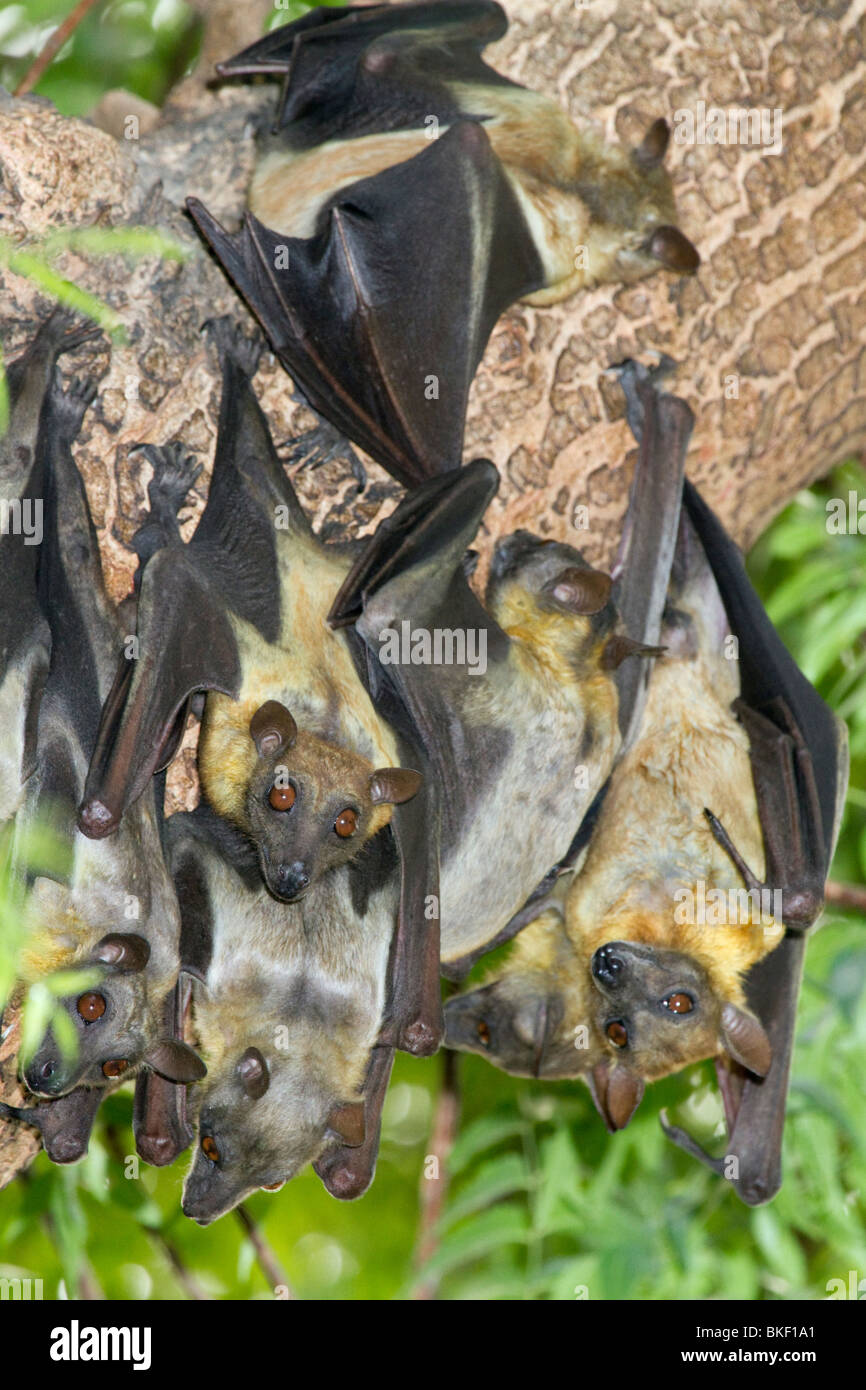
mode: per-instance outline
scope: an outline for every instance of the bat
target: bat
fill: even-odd
[[[283,902],[297,902],[321,880],[363,853],[389,825],[400,852],[403,804],[418,796],[423,778],[414,767],[401,765],[403,741],[375,710],[358,666],[355,636],[330,630],[325,621],[329,603],[350,570],[359,546],[325,545],[314,535],[276,456],[267,425],[249,385],[259,354],[223,322],[212,327],[222,360],[223,384],[217,451],[207,506],[190,544],[172,541],[147,559],[138,602],[138,660],[121,660],[103,715],[78,819],[84,834],[97,840],[111,835],[176,748],[192,696],[207,691],[197,757],[201,782],[209,806],[256,844],[260,873],[270,893]],[[413,1051],[436,1049],[441,1009],[427,987],[425,1018],[395,1017],[395,1040]]]
[[[640,735],[611,778],[585,860],[566,896],[563,918],[550,913],[523,932],[515,958],[497,978],[446,1007],[446,1043],[490,1054],[498,1064],[525,1074],[585,1077],[609,1129],[624,1127],[642,1097],[645,1082],[706,1056],[716,1056],[730,1133],[725,1162],[709,1160],[749,1204],[769,1200],[780,1184],[780,1148],[804,930],[817,915],[845,791],[845,732],[793,663],[752,590],[735,546],[688,482],[663,637],[669,653],[654,669]],[[702,887],[706,901],[724,904],[708,926],[677,914]],[[672,1138],[693,1153],[700,1153],[694,1140],[662,1118]],[[780,892],[782,908],[772,917],[760,890]],[[729,640],[731,629],[739,642],[739,661],[726,660]],[[763,865],[761,883],[748,865]],[[736,842],[724,827],[736,823]]]
[[[257,1188],[276,1189],[312,1161],[329,1190],[341,1199],[356,1196],[372,1181],[380,1117],[394,1049],[376,1045],[386,1000],[387,967],[400,892],[400,868],[393,836],[378,836],[361,856],[322,878],[298,904],[275,901],[262,884],[254,851],[240,832],[202,805],[194,812],[173,815],[165,824],[170,860],[182,910],[182,965],[193,979],[194,1027],[208,1066],[207,1079],[195,1091],[197,1146],[183,1192],[183,1212],[203,1226],[225,1213]]]
[[[40,540],[42,499],[41,482],[46,439],[41,424],[45,400],[59,356],[87,342],[97,330],[78,324],[63,311],[55,311],[40,327],[26,351],[8,367],[9,417],[7,432],[0,442],[0,649],[0,726],[5,731],[0,752],[0,826],[12,818],[20,803],[22,788],[35,766],[35,725],[50,656],[50,633],[37,599],[36,574]]]
[[[676,227],[671,181],[662,166],[670,132],[664,120],[655,121],[637,150],[604,144],[591,130],[576,128],[555,103],[504,78],[484,63],[481,50],[508,28],[499,4],[466,2],[319,8],[217,66],[223,76],[280,75],[284,80],[274,132],[264,144],[250,190],[249,211],[241,231],[229,236],[195,198],[187,208],[206,241],[259,320],[286,368],[311,405],[408,487],[460,462],[469,386],[499,314],[519,298],[537,306],[557,301],[586,285],[633,280],[661,268],[692,274],[700,262],[694,247]]]
[[[120,632],[103,584],[98,546],[81,477],[70,450],[95,391],[94,382],[75,382],[65,393],[55,377],[47,394],[42,413],[45,529],[38,562],[37,597],[50,631],[51,656],[38,716],[35,763],[15,819],[10,854],[24,892],[23,917],[26,932],[19,970],[26,985],[59,972],[91,972],[94,982],[60,1000],[78,1038],[75,1057],[65,1057],[51,1028],[23,1067],[24,1082],[36,1096],[52,1099],[85,1089],[104,1088],[143,1064],[178,1082],[202,1075],[201,1063],[189,1047],[161,1033],[162,1004],[178,977],[179,912],[162,852],[152,788],[115,841],[97,845],[75,831],[75,814],[99,721],[101,701],[110,687]],[[35,827],[51,831],[58,853],[50,865],[28,868],[27,849]],[[81,1113],[69,1102],[71,1119]]]
[[[401,708],[421,741],[428,769],[424,782],[438,793],[442,960],[444,973],[459,979],[477,955],[522,926],[521,911],[556,865],[564,862],[581,823],[609,775],[643,692],[643,684],[626,674],[627,656],[657,654],[657,645],[627,636],[633,619],[644,637],[657,638],[674,545],[691,415],[683,403],[654,393],[648,378],[635,387],[649,414],[638,456],[630,504],[656,510],[653,538],[626,521],[627,538],[614,579],[591,568],[575,548],[520,531],[497,542],[484,606],[464,578],[463,558],[498,479],[483,459],[417,487],[370,543],[332,606],[331,622],[354,622],[368,652],[382,709],[395,722]],[[454,637],[486,654],[483,670],[446,645]]]

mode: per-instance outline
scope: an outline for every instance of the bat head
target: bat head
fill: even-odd
[[[451,997],[445,1005],[445,1045],[452,1049],[476,1053],[485,1057],[494,1065],[512,1075],[523,1077],[548,1078],[579,1074],[581,1054],[563,1037],[562,1026],[565,1013],[565,1002],[552,979],[516,972],[507,974],[466,994]]]
[[[588,1025],[587,1016],[593,992],[566,933],[558,909],[547,909],[521,932],[499,974],[478,988],[447,1000],[445,1007],[446,1047],[477,1053],[512,1075],[548,1079],[582,1077],[603,1054]]]
[[[560,617],[584,616],[591,620],[586,629],[599,633],[607,631],[615,622],[616,612],[611,600],[612,580],[608,574],[591,568],[575,548],[557,541],[542,539],[525,530],[520,530],[501,539],[494,548],[485,602],[496,620],[506,629],[520,625],[522,621],[538,619],[539,615],[548,615],[554,624]]]
[[[198,1144],[184,1186],[182,1204],[184,1214],[204,1226],[231,1210],[257,1189],[276,1190],[334,1144],[359,1145],[364,1141],[364,1105],[358,1098],[343,1099],[330,1078],[338,1075],[341,1058],[330,1036],[311,1018],[259,1036],[241,1050],[229,1049],[220,1063],[212,1065],[198,1114]]]
[[[597,1105],[614,1129],[623,1127],[619,1119],[627,1110],[626,1072],[630,1081],[632,1112],[640,1098],[643,1082],[662,1077],[693,1063],[726,1053],[755,1076],[765,1076],[771,1061],[770,1043],[758,1019],[714,986],[707,970],[687,953],[639,943],[614,941],[599,947],[591,958],[591,974],[596,993],[592,1024],[608,1054],[598,1088]]]
[[[675,224],[676,211],[671,180],[663,164],[671,133],[665,120],[659,119],[650,126],[641,144],[631,151],[587,139],[576,188],[591,217],[587,241],[587,279],[591,282],[633,281],[663,268],[680,275],[695,274],[701,261],[697,251]]]
[[[155,1035],[150,1022],[157,1012],[149,995],[146,968],[150,954],[149,944],[142,936],[132,933],[111,933],[98,942],[89,958],[80,964],[97,968],[102,978],[83,992],[62,998],[60,1002],[75,1030],[77,1045],[75,1057],[64,1057],[53,1030],[49,1028],[24,1070],[24,1082],[35,1095],[54,1098],[64,1096],[78,1086],[104,1087],[144,1064],[168,1080],[183,1084],[200,1078],[204,1073],[203,1064],[189,1045],[168,1036]]]
[[[270,893],[284,902],[298,901],[323,874],[349,862],[369,839],[388,823],[391,806],[409,800],[421,788],[421,774],[405,768],[374,768],[366,758],[298,728],[290,712],[276,701],[268,701],[257,710],[249,725],[257,759],[246,792],[245,827],[257,846],[262,874]]]

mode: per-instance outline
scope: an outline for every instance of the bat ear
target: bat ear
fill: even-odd
[[[632,151],[632,159],[639,168],[646,170],[657,167],[662,164],[668,147],[670,136],[670,129],[667,122],[664,118],[658,118],[649,127],[640,145]]]
[[[644,1094],[644,1082],[627,1068],[619,1064],[612,1067],[606,1062],[598,1062],[592,1071],[589,1080],[590,1090],[596,1106],[610,1133],[625,1128],[633,1116]]]
[[[604,608],[610,597],[613,581],[608,574],[591,568],[571,567],[564,570],[544,586],[544,592],[561,607],[577,614],[595,614]]]
[[[663,226],[656,229],[649,241],[648,248],[649,254],[660,262],[665,268],[681,274],[694,274],[700,266],[700,256],[693,244],[679,229],[673,226]]]
[[[286,707],[277,701],[269,700],[259,707],[250,721],[249,731],[260,756],[273,756],[292,746],[296,739],[298,730],[294,718]]]
[[[270,1073],[265,1059],[259,1050],[254,1047],[249,1047],[243,1054],[237,1064],[236,1071],[245,1092],[252,1100],[259,1100],[267,1091],[270,1083]]]
[[[173,1038],[165,1037],[158,1040],[145,1055],[144,1059],[145,1064],[162,1077],[177,1084],[185,1084],[202,1079],[208,1073],[205,1064],[194,1050],[188,1044]]]
[[[758,1077],[766,1076],[772,1061],[772,1049],[768,1036],[758,1019],[752,1014],[728,1002],[722,1009],[721,1020],[721,1035],[725,1049],[734,1060]]]
[[[618,634],[609,638],[605,644],[601,660],[602,670],[616,670],[628,658],[632,656],[653,657],[663,655],[667,648],[659,646],[654,647],[643,644],[623,634]]]
[[[328,1129],[346,1146],[352,1148],[360,1147],[364,1143],[366,1130],[364,1101],[359,1101],[333,1107],[327,1121]]]
[[[91,963],[103,965],[115,973],[138,973],[146,967],[150,954],[150,945],[144,938],[136,934],[111,933],[102,938],[95,948],[91,958]]]
[[[374,805],[383,804],[398,805],[411,800],[420,789],[423,782],[423,775],[412,769],[395,767],[376,770],[370,777],[369,788],[370,799]]]

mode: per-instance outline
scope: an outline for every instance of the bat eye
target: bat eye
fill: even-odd
[[[694,1007],[694,1002],[690,995],[684,992],[678,992],[669,996],[662,1001],[665,1008],[672,1012],[679,1014],[685,1014],[691,1012]]]
[[[126,1059],[113,1059],[105,1062],[102,1067],[103,1074],[108,1078],[117,1077],[127,1070],[129,1064]]]
[[[334,827],[336,834],[342,838],[349,838],[354,834],[357,828],[357,815],[354,810],[347,808],[338,815],[335,822]]]
[[[295,789],[291,785],[283,786],[276,785],[271,788],[268,798],[269,804],[274,810],[282,812],[289,811],[295,803],[296,795]]]
[[[206,1157],[213,1163],[217,1163],[220,1158],[220,1154],[216,1144],[212,1137],[205,1135],[201,1141],[201,1148]]]
[[[619,1021],[613,1021],[606,1026],[606,1035],[611,1042],[618,1048],[622,1048],[628,1046],[628,1033],[627,1029],[623,1023]]]
[[[76,1006],[79,1016],[86,1022],[94,1022],[104,1015],[106,1008],[105,998],[101,994],[94,992],[88,992],[79,997]]]
[[[285,1184],[283,1179],[272,1184],[263,1185],[262,1190],[270,1192],[275,1192],[280,1190]]]
[[[482,1020],[478,1022],[476,1030],[478,1038],[484,1047],[489,1047],[491,1038],[489,1026]]]

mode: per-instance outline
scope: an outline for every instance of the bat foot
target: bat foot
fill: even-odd
[[[366,471],[360,459],[340,432],[324,420],[313,428],[303,432],[285,446],[284,462],[291,466],[297,465],[301,468],[317,469],[332,462],[339,462],[349,467],[358,485],[358,493],[364,492],[367,482]]]

